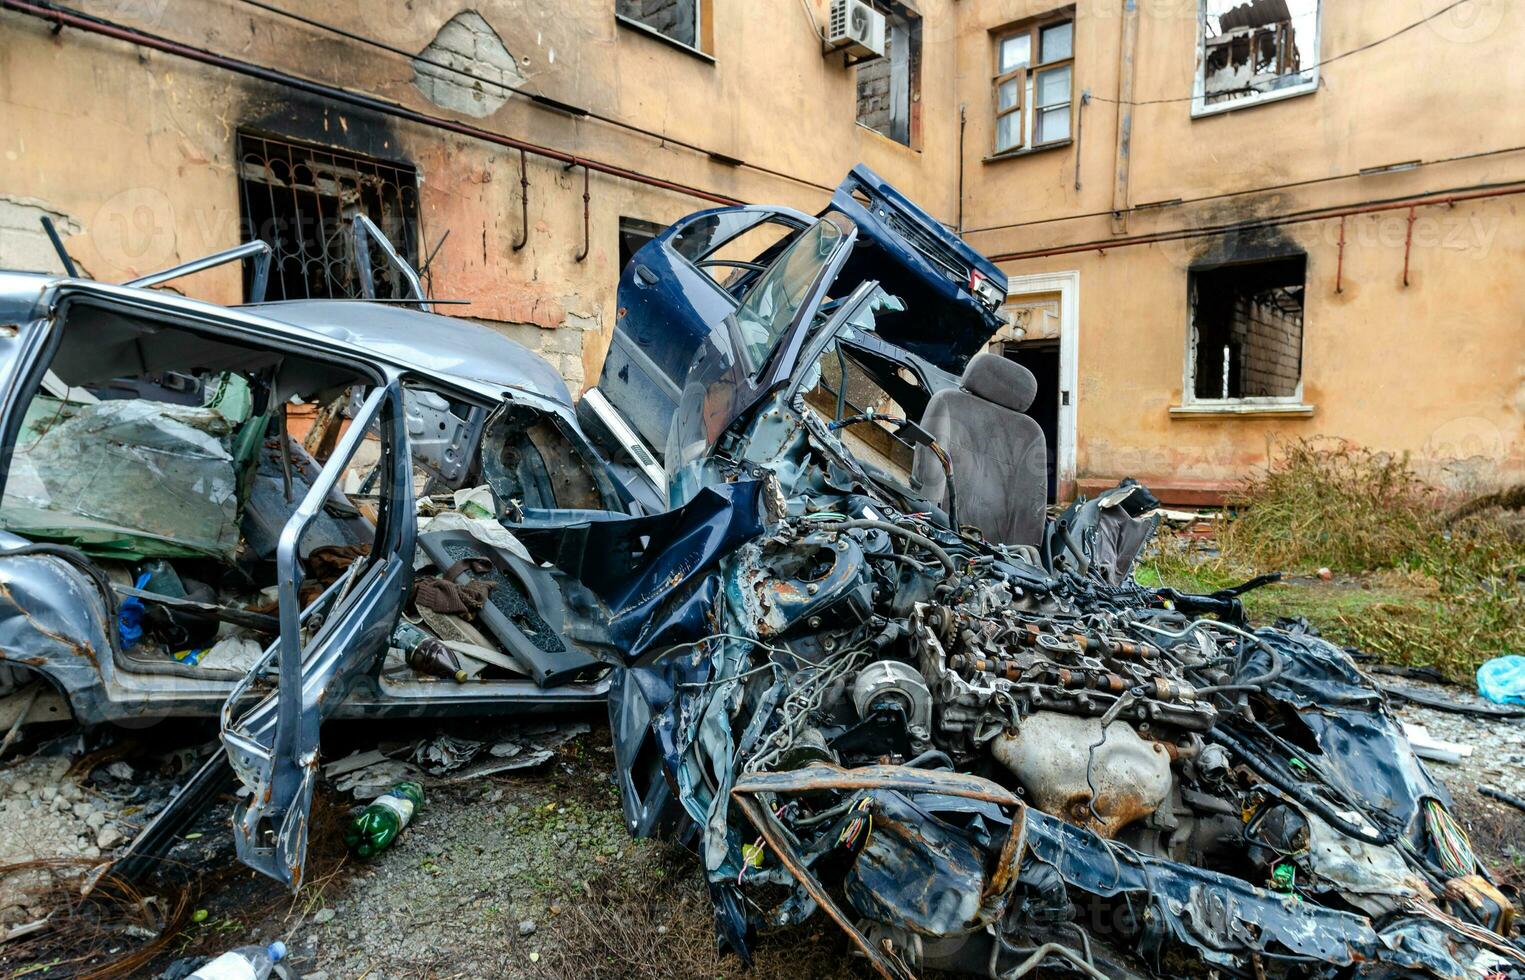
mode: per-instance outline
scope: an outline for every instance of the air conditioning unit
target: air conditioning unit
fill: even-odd
[[[846,50],[849,54],[860,59],[882,57],[885,51],[886,17],[861,0],[831,0],[827,37],[827,46],[830,51]]]

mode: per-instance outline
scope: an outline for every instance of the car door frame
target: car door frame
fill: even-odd
[[[221,711],[222,742],[236,775],[253,794],[235,808],[234,829],[239,858],[246,865],[296,890],[302,881],[312,796],[318,777],[319,738],[322,721],[337,709],[354,677],[370,669],[385,650],[412,581],[416,529],[401,371],[387,370],[385,384],[373,387],[301,503],[282,530],[277,550],[280,635],[255,668],[234,686]],[[355,563],[305,609],[300,608],[301,541],[364,440],[373,419],[383,433],[380,466],[387,467],[375,542],[368,561]],[[269,675],[273,663],[277,686],[250,708],[246,699]],[[312,637],[303,643],[303,628],[316,626]]]

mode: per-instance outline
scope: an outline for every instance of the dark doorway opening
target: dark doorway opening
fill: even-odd
[[[1060,386],[1060,344],[1058,340],[1005,345],[1003,353],[1006,357],[1027,368],[1037,380],[1037,389],[1033,404],[1025,412],[1037,422],[1045,437],[1047,461],[1047,499],[1050,504],[1057,502],[1057,467],[1059,432]]]
[[[657,223],[635,218],[621,216],[619,223],[619,271],[621,275],[635,253],[662,231],[665,226]]]

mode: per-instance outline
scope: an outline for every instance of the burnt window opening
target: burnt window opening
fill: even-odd
[[[919,99],[921,51],[921,18],[903,5],[892,2],[876,5],[886,15],[885,54],[856,68],[856,118],[858,123],[898,142],[914,147],[919,145],[920,114]]]
[[[419,209],[417,172],[411,165],[377,160],[322,147],[242,132],[237,135],[240,209],[245,240],[262,239],[273,248],[266,298],[271,301],[316,298],[357,298],[363,294],[356,267],[352,219],[357,214],[366,216],[386,235],[403,259],[418,268]],[[376,298],[399,299],[410,295],[409,285],[378,247],[368,249]],[[245,297],[250,295],[254,264],[246,260],[244,274]]]
[[[1202,46],[1198,69],[1199,108],[1246,102],[1276,93],[1311,90],[1316,82],[1319,0],[1201,0]]]
[[[1072,9],[1062,13],[1028,21],[994,33],[995,61],[993,83],[994,126],[993,152],[997,154],[1066,143],[1071,139],[1071,120],[1074,65],[1074,24]]]
[[[619,221],[619,240],[618,244],[619,268],[621,274],[636,253],[663,230],[664,226],[654,222],[622,216]]]
[[[1192,390],[1197,400],[1299,397],[1301,380],[1306,256],[1298,256],[1191,271],[1189,279],[1192,340]]]
[[[616,0],[615,13],[619,21],[690,49],[707,53],[711,50],[710,36],[711,0]]]

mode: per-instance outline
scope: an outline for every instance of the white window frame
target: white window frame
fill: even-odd
[[[1185,334],[1181,404],[1170,407],[1169,414],[1173,417],[1228,415],[1267,415],[1289,417],[1308,417],[1314,415],[1314,406],[1304,403],[1307,342],[1308,308],[1307,303],[1308,259],[1305,255],[1304,278],[1304,303],[1302,329],[1299,336],[1299,377],[1294,394],[1282,396],[1245,396],[1237,398],[1200,398],[1195,395],[1195,373],[1197,346],[1197,333],[1194,322],[1195,308],[1191,292],[1192,270],[1188,270]],[[1212,269],[1204,268],[1196,271],[1207,272]]]
[[[1205,80],[1208,0],[1198,0],[1198,20],[1196,46],[1196,64],[1193,79],[1193,94],[1190,114],[1194,118],[1209,116],[1310,94],[1318,90],[1319,82],[1319,64],[1321,57],[1323,0],[1319,0],[1314,15],[1314,37],[1312,47],[1314,63],[1305,82],[1268,92],[1260,92],[1209,105],[1206,101]]]

